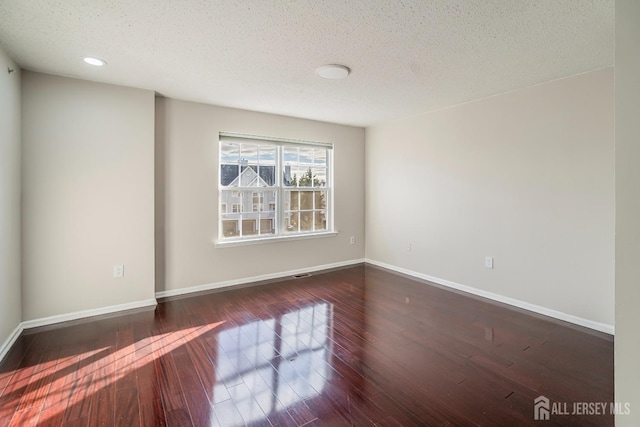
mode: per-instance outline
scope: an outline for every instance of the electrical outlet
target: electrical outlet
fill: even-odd
[[[351,236],[350,239],[350,243],[351,245],[355,244],[355,236]]]
[[[494,261],[493,257],[487,256],[485,258],[485,267],[489,269],[493,269],[494,267]]]
[[[114,265],[113,270],[113,277],[116,278],[120,278],[124,277],[124,265]]]

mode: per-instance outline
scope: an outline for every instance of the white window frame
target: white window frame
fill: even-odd
[[[218,234],[215,247],[235,246],[258,243],[336,236],[334,229],[334,164],[333,160],[334,150],[333,144],[327,143],[286,139],[251,135],[227,132],[220,132],[218,140],[218,218],[217,222]],[[275,182],[272,187],[235,187],[223,186],[220,179],[221,175],[222,141],[236,140],[241,143],[272,145],[276,147]],[[239,193],[249,191],[253,192],[268,191],[276,192],[274,227],[276,233],[272,234],[224,237],[222,224],[223,216],[220,207],[222,203],[223,191],[232,191]],[[326,187],[285,187],[283,182],[284,164],[284,150],[285,146],[291,146],[315,148],[323,148],[327,150],[326,167]],[[286,218],[284,193],[295,188],[299,191],[319,189],[326,192],[326,221],[326,229],[318,231],[302,231],[294,232],[286,231],[285,222]]]

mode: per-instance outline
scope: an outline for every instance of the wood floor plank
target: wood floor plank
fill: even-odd
[[[51,374],[51,384],[48,392],[44,399],[40,416],[38,422],[41,425],[61,426],[65,419],[65,413],[70,401],[72,390],[77,378],[75,374],[79,368],[82,357],[82,350],[80,347],[75,354],[68,352],[69,355],[59,358],[53,372]]]
[[[90,410],[88,425],[93,426],[108,426],[115,425],[115,386],[107,386],[96,389],[91,397]]]
[[[7,385],[11,379],[16,373],[20,364],[26,353],[28,346],[23,336],[20,336],[0,365],[0,398],[2,398]]]
[[[191,358],[186,350],[186,340],[182,338],[182,345],[176,349],[173,353],[176,365],[179,366],[178,373],[178,378],[180,382],[180,386],[185,396],[185,402],[191,419],[194,425],[208,425],[212,412],[210,405],[210,401],[204,389]]]
[[[116,425],[137,426],[141,426],[140,407],[138,401],[138,391],[133,387],[126,387],[122,388],[116,388],[115,395],[115,413],[114,417]]]
[[[156,426],[160,427],[167,426],[167,421],[165,412],[162,403],[161,399],[157,399],[150,402],[146,401],[140,403],[140,418],[141,426]],[[112,425],[110,424],[103,424],[106,425]],[[95,425],[90,423],[89,425]]]

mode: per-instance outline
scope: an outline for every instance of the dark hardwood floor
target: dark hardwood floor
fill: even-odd
[[[574,402],[613,402],[613,337],[495,303],[432,286],[368,265],[359,266],[258,286],[166,300],[155,309],[24,332],[0,366],[0,426],[156,426],[305,426],[580,425],[613,425],[613,415],[550,415],[549,421],[534,421],[534,399],[542,395],[554,402],[563,402],[570,413]]]

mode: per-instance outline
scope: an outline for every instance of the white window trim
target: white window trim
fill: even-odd
[[[216,248],[220,248],[269,243],[331,237],[336,237],[338,233],[334,228],[334,147],[332,143],[328,143],[259,136],[226,132],[220,132],[218,140],[218,174],[220,170],[220,139],[226,137],[242,139],[249,143],[270,142],[280,146],[277,150],[278,156],[276,163],[276,185],[272,187],[250,187],[254,190],[276,191],[276,221],[280,234],[230,238],[225,239],[220,236],[221,230],[221,218],[217,218],[218,235],[213,242]],[[327,230],[292,233],[284,233],[284,196],[285,189],[282,184],[282,178],[279,170],[282,166],[280,154],[282,147],[288,145],[322,147],[328,149],[328,155],[326,161],[327,176],[328,186],[324,187],[328,194],[327,209]],[[227,191],[234,188],[241,191],[245,187],[224,187],[218,182],[218,215],[221,215],[220,208],[220,198],[223,190]],[[298,187],[298,191],[303,191],[308,187]],[[315,186],[308,189],[320,189]]]
[[[321,232],[311,232],[296,234],[275,236],[269,235],[265,237],[244,238],[240,239],[218,240],[214,241],[214,246],[217,248],[223,248],[258,244],[279,242],[300,240],[313,239],[338,236],[339,232],[335,231],[325,231]]]

